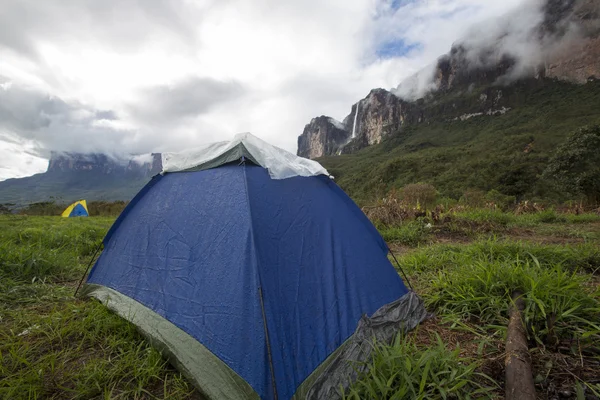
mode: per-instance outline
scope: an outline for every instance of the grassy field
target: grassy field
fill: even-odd
[[[425,218],[379,228],[396,254],[401,269],[435,315],[412,333],[376,350],[368,376],[363,376],[345,396],[352,399],[373,399],[503,398],[504,344],[510,292],[515,289],[524,290],[527,300],[526,316],[538,396],[542,399],[569,396],[582,399],[600,395],[600,216],[596,214],[569,215],[548,211],[522,215],[483,209],[454,211],[436,221]],[[0,216],[0,398],[5,399],[126,399],[197,399],[201,395],[154,350],[140,336],[132,325],[112,314],[96,301],[75,299],[73,295],[79,279],[114,218],[63,219],[58,217]]]

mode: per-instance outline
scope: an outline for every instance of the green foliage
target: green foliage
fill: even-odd
[[[534,214],[535,219],[541,223],[549,223],[562,222],[566,222],[567,218],[565,216],[557,214],[554,210],[548,209],[550,210],[544,210]]]
[[[580,129],[569,136],[564,144],[558,147],[554,155],[550,160],[544,172],[543,176],[556,185],[558,189],[572,195],[584,195],[593,205],[600,200],[600,151],[600,124]]]
[[[426,347],[417,345],[414,340],[406,337],[398,336],[392,345],[388,346],[379,345],[375,347],[372,361],[367,364],[367,371],[361,374],[358,379],[342,397],[351,400],[374,399],[388,399],[392,400],[413,399],[444,399],[448,398],[465,399],[477,398],[484,394],[489,393],[489,387],[484,386],[479,382],[486,381],[489,385],[490,379],[481,374],[476,372],[477,364],[460,356],[460,348],[449,350],[438,335],[435,340],[435,345]]]

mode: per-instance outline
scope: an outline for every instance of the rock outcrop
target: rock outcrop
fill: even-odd
[[[310,123],[306,125],[301,136],[298,137],[298,155],[307,158],[317,158],[326,155],[337,154],[344,145],[348,142],[350,135],[344,124],[332,118],[323,116],[312,119]]]

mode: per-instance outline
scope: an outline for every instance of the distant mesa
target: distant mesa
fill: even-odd
[[[155,153],[145,156],[132,156],[128,158],[116,158],[105,154],[97,153],[84,154],[80,153],[58,152],[53,152],[49,161],[48,168],[46,172],[23,178],[9,179],[0,183],[0,204],[14,204],[19,205],[52,200],[64,203],[69,203],[85,197],[88,201],[101,200],[107,201],[130,200],[151,178],[162,170],[161,153]]]

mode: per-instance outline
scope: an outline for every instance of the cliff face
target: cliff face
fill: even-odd
[[[306,125],[302,134],[298,139],[298,155],[308,158],[316,158],[326,155],[337,154],[342,147],[346,144],[350,136],[344,124],[329,117],[321,116],[322,117],[313,118],[310,123]]]
[[[498,24],[505,27],[483,43],[472,38],[458,42],[430,68],[407,80],[391,91],[376,89],[352,107],[350,113],[341,124],[328,122],[330,118],[323,116],[312,120],[298,139],[298,155],[310,158],[353,152],[370,145],[379,143],[388,135],[400,133],[405,126],[434,120],[463,120],[475,117],[484,117],[505,114],[514,106],[510,96],[511,86],[516,85],[535,87],[555,79],[576,84],[584,84],[591,80],[600,79],[600,0],[546,0],[541,9],[541,18],[536,24],[526,27],[515,26],[510,17]],[[526,50],[511,48],[520,46],[522,41],[527,42]],[[517,34],[512,34],[511,29],[517,30]]]
[[[354,135],[349,146],[343,150],[346,152],[356,148],[360,148],[379,143],[387,136],[402,129],[403,125],[421,122],[423,116],[421,110],[415,104],[407,102],[397,97],[390,92],[383,89],[375,89],[370,92],[368,96],[352,106],[351,113],[344,119],[344,123],[351,136]]]

